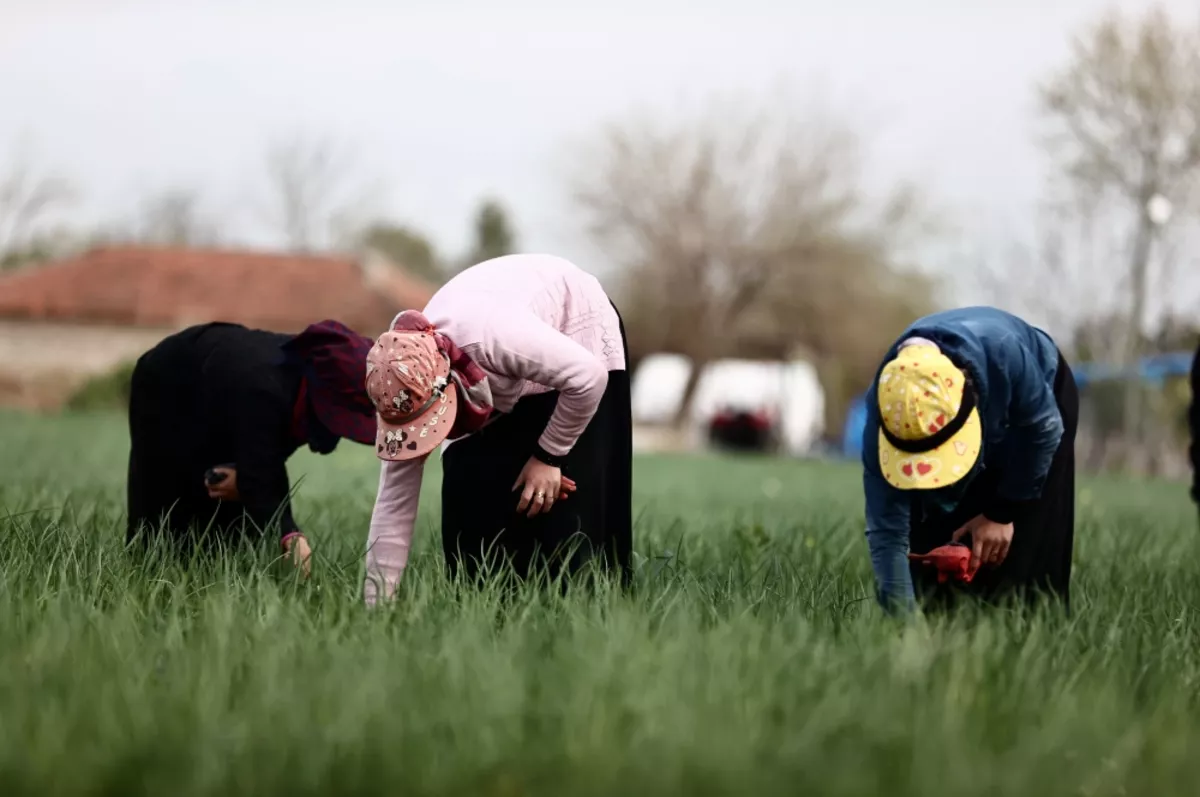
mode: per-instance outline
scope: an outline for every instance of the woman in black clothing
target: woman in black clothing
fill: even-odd
[[[310,548],[291,514],[286,459],[303,444],[321,455],[332,452],[342,437],[364,444],[374,443],[376,428],[374,409],[363,388],[366,355],[374,343],[335,321],[322,321],[296,336],[251,329],[236,324],[214,323],[191,327],[164,339],[139,359],[133,372],[129,413],[131,444],[128,477],[128,540],[144,539],[163,531],[176,542],[201,539],[229,541],[240,536],[279,533],[282,544],[306,569]]]

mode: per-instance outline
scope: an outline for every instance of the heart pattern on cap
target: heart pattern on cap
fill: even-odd
[[[930,458],[920,457],[899,462],[901,472],[908,478],[914,480],[934,477],[940,470],[943,462],[937,458]]]

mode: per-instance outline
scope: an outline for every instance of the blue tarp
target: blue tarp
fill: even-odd
[[[1164,379],[1172,377],[1185,377],[1189,375],[1195,354],[1191,352],[1176,352],[1143,358],[1135,368],[1104,363],[1084,363],[1071,365],[1078,386],[1082,388],[1099,381],[1123,379],[1135,374],[1137,378],[1153,385],[1160,385]],[[864,429],[866,418],[865,395],[860,395],[852,401],[848,411],[843,433],[842,454],[848,459],[858,459],[861,454]]]
[[[847,459],[858,459],[861,454],[864,429],[866,421],[866,407],[864,396],[860,395],[853,400],[849,407],[844,428],[842,452]]]
[[[1104,363],[1084,363],[1072,366],[1078,387],[1083,387],[1094,382],[1128,378],[1134,374],[1140,379],[1152,384],[1159,384],[1165,379],[1171,377],[1184,377],[1189,376],[1194,354],[1190,352],[1176,352],[1143,358],[1135,368]]]

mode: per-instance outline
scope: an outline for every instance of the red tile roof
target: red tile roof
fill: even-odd
[[[155,327],[176,327],[208,321],[226,321],[283,332],[297,332],[312,322],[327,318],[336,319],[370,337],[380,333],[400,309],[423,308],[436,288],[398,268],[365,269],[356,261],[346,258],[219,250],[136,247],[96,248],[77,257],[0,276],[0,318]]]

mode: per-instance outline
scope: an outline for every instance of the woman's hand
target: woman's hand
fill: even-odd
[[[240,497],[237,486],[237,473],[236,468],[219,466],[212,469],[212,473],[222,479],[217,483],[210,483],[206,477],[205,485],[210,498],[223,501],[239,501]]]
[[[999,567],[1005,559],[1010,548],[1013,534],[1013,524],[997,524],[980,514],[952,534],[952,541],[957,542],[965,535],[970,534],[972,539],[972,558],[969,566],[973,572],[981,563]]]
[[[532,456],[525,465],[513,486],[514,491],[524,484],[524,489],[517,507],[517,512],[527,512],[527,516],[531,518],[540,513],[548,513],[559,498],[563,488],[561,470],[543,462]]]
[[[295,534],[284,540],[284,548],[294,566],[301,571],[303,578],[307,579],[311,572],[311,548],[304,534]]]

